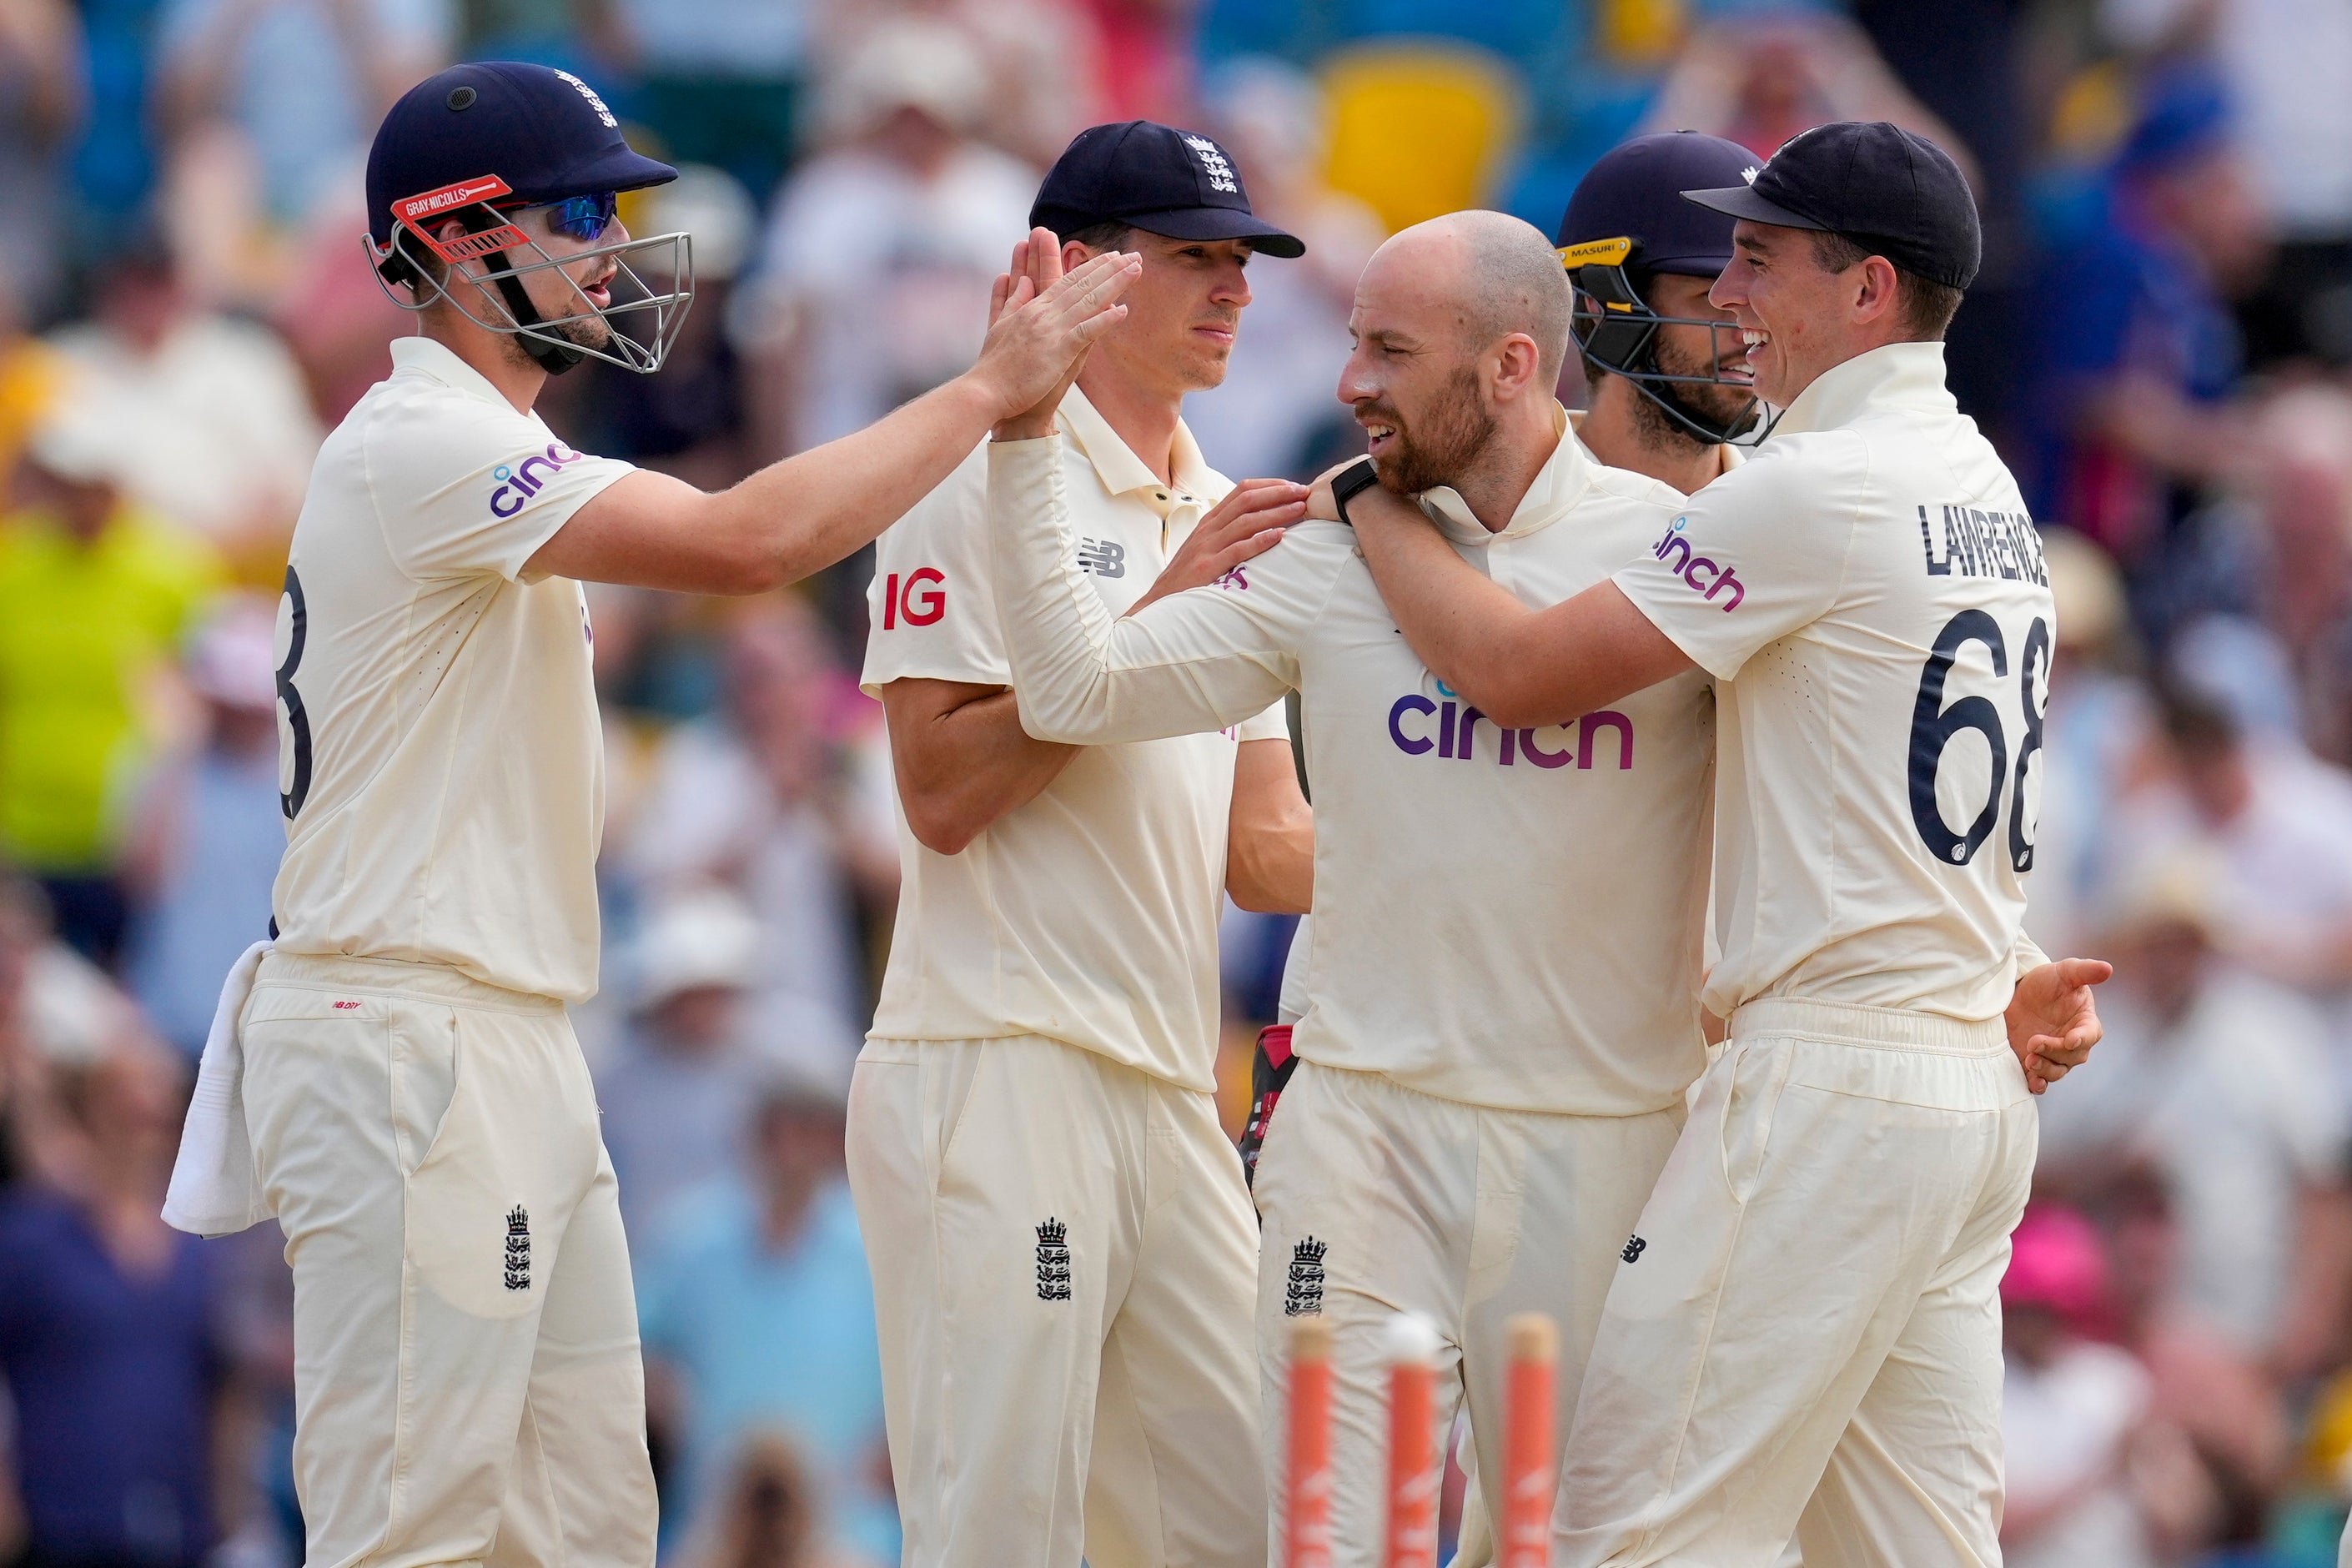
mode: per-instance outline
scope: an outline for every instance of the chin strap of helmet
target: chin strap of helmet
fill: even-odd
[[[1734,426],[1726,426],[1687,403],[1672,382],[1663,380],[1655,359],[1661,321],[1644,300],[1624,266],[1589,262],[1576,270],[1574,286],[1590,300],[1591,310],[1577,311],[1576,333],[1581,352],[1605,369],[1622,377],[1685,434],[1705,445],[1726,444],[1753,428],[1758,405],[1752,402]]]
[[[519,328],[544,328],[546,324],[503,251],[492,251],[481,258],[492,275],[509,312]],[[579,364],[586,356],[583,351],[543,333],[526,331],[517,333],[520,345],[536,364],[551,375],[562,374]],[[480,232],[509,221],[485,202],[466,208],[458,216],[469,232]]]

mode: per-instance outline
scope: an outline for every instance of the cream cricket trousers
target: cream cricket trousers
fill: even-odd
[[[1266,1552],[1251,1316],[1258,1244],[1237,1153],[1218,1123],[1213,1100],[1072,1045],[1023,1036],[960,1042],[868,1041],[855,1069],[848,1112],[848,1173],[873,1274],[889,1446],[909,1568],[1257,1568]]]
[[[1565,1431],[1615,1264],[1681,1125],[1682,1106],[1635,1116],[1605,1117],[1498,1110],[1433,1098],[1374,1075],[1300,1062],[1272,1119],[1254,1189],[1265,1224],[1256,1304],[1274,1542],[1284,1540],[1282,1468],[1286,1452],[1287,1319],[1320,1313],[1333,1327],[1331,1562],[1345,1568],[1384,1561],[1389,1388],[1384,1332],[1399,1312],[1418,1311],[1435,1324],[1444,1344],[1437,1405],[1439,1442],[1466,1397],[1478,1475],[1501,1477],[1507,1363],[1505,1326],[1512,1315],[1537,1310],[1553,1317],[1560,1331],[1556,1422]]]
[[[2001,1487],[2000,1282],[2032,1179],[2038,1116],[1999,1018],[1975,1025],[1902,1011],[1767,998],[1736,1013],[1727,1047],[1703,1076],[1688,1122],[1638,1224],[1645,1246],[1617,1269],[1564,1456],[1553,1560],[1563,1568],[1772,1568],[1793,1534],[1807,1568],[1997,1568]]]
[[[282,1225],[295,1283],[296,1480],[307,1532],[306,1567],[650,1568],[656,1523],[631,1276],[590,1079],[560,1002],[497,989],[440,966],[278,953],[265,957],[242,1020],[244,1105],[260,1182]]]

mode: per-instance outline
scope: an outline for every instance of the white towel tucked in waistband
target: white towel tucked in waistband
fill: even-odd
[[[243,1053],[237,1025],[254,984],[259,963],[272,943],[254,943],[236,962],[226,977],[205,1043],[162,1216],[169,1226],[204,1237],[236,1233],[272,1216],[256,1173],[242,1101]]]

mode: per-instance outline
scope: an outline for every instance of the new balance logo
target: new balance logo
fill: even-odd
[[[1648,1245],[1645,1239],[1636,1235],[1630,1237],[1628,1241],[1621,1251],[1621,1260],[1627,1265],[1636,1262]]]
[[[510,1290],[528,1290],[530,1287],[530,1240],[528,1214],[524,1207],[518,1204],[507,1216],[504,1268],[504,1286]]]
[[[1111,579],[1122,577],[1125,572],[1125,547],[1118,542],[1081,538],[1077,555],[1077,563],[1081,571]]]
[[[1286,1286],[1285,1313],[1292,1317],[1321,1314],[1326,1278],[1324,1261],[1328,1245],[1310,1235],[1295,1245]]]
[[[1036,1280],[1038,1300],[1049,1301],[1070,1300],[1072,1274],[1071,1255],[1066,1245],[1066,1227],[1056,1218],[1049,1216],[1048,1220],[1036,1226]]]

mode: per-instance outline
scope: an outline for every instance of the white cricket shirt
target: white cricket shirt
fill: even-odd
[[[1498,1109],[1608,1115],[1647,1113],[1675,1103],[1704,1065],[1697,1005],[1713,739],[1709,683],[1695,670],[1566,723],[1501,730],[1433,679],[1406,644],[1344,525],[1307,521],[1219,584],[1171,596],[1114,624],[1074,565],[1066,461],[1043,439],[990,447],[994,570],[1024,726],[1061,741],[1129,741],[1228,724],[1296,686],[1316,810],[1316,884],[1304,1012],[1292,1039],[1298,1055],[1331,1067],[1379,1073],[1431,1096]],[[1423,502],[1462,556],[1531,606],[1549,606],[1603,580],[1663,531],[1683,498],[1653,479],[1597,465],[1572,437],[1562,438],[1503,531],[1489,534],[1449,489],[1431,492]]]
[[[488,984],[577,1002],[595,993],[600,914],[593,876],[603,816],[603,754],[583,591],[571,579],[522,576],[524,563],[586,501],[631,470],[630,464],[575,453],[439,342],[415,336],[393,342],[394,374],[370,390],[321,447],[294,535],[278,625],[280,774],[289,839],[273,895],[281,950],[446,964]]]
[[[891,949],[870,1038],[971,1039],[1032,1033],[1080,1047],[1189,1089],[1212,1090],[1219,1024],[1217,925],[1223,904],[1236,744],[1243,740],[1287,739],[1277,693],[1235,721],[1238,730],[1087,749],[1036,797],[1000,817],[953,857],[922,847],[898,815],[903,878]],[[878,541],[863,686],[870,694],[901,678],[1013,685],[989,571],[988,460],[984,444]],[[1204,463],[1187,428],[1178,425],[1169,484],[1161,484],[1074,387],[1060,406],[1064,485],[1072,522],[1070,572],[1100,613],[1116,616],[1143,595],[1200,517],[1233,486]]]
[[[1787,995],[1985,1020],[2004,1011],[2020,965],[2039,958],[2021,943],[2025,872],[2032,867],[2054,616],[2038,537],[2012,477],[1946,388],[1940,343],[1882,346],[1830,370],[1796,398],[1772,437],[1747,461],[1689,499],[1616,584],[1661,630],[1717,679],[1722,719],[1715,917],[1722,954],[1708,978],[1707,1005],[1722,1016],[1758,995]]]

